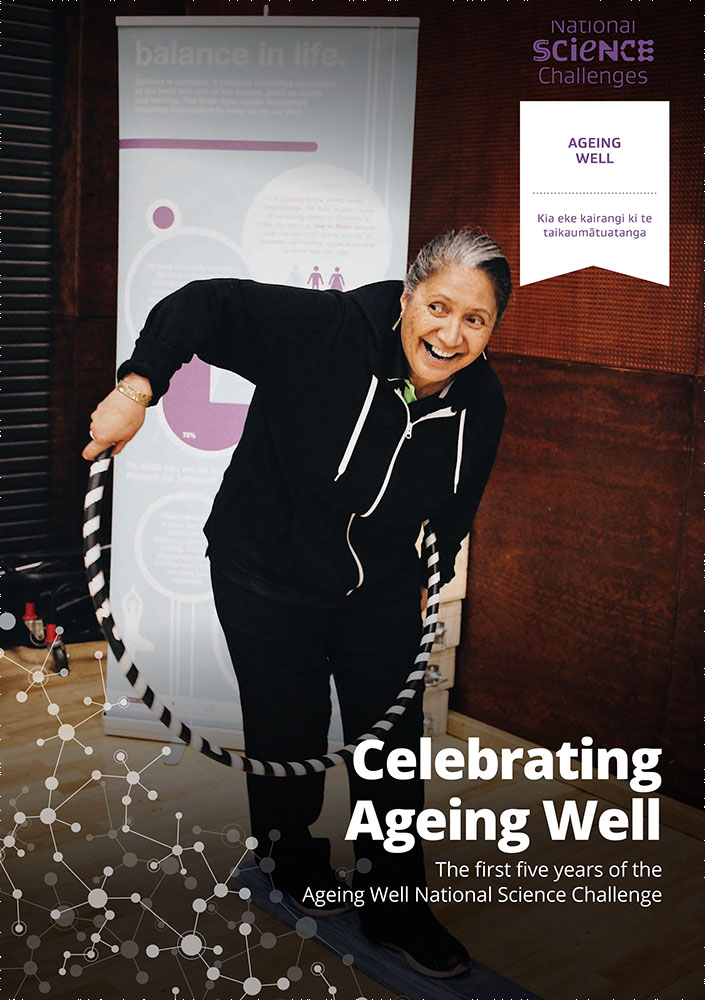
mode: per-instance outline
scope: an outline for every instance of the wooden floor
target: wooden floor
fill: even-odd
[[[343,957],[336,958],[268,917],[249,911],[247,901],[219,889],[236,866],[255,863],[246,846],[247,814],[244,778],[188,751],[176,766],[166,765],[160,743],[102,735],[101,710],[104,695],[94,646],[73,647],[70,677],[38,675],[34,686],[25,667],[38,657],[9,651],[0,664],[3,863],[0,869],[1,996],[29,999],[44,995],[72,1000],[169,997],[226,1000],[248,996],[259,978],[263,997],[319,1000],[396,999],[359,974]],[[493,841],[429,842],[425,850],[431,887],[478,890],[492,883],[493,902],[449,902],[436,905],[436,913],[479,961],[548,1000],[696,1000],[702,984],[702,818],[698,811],[664,801],[658,842],[550,841],[543,822],[542,799],[587,801],[599,789],[605,804],[624,805],[631,794],[617,783],[584,783],[581,789],[560,781],[526,781],[523,776],[512,781],[428,781],[426,804],[447,812],[449,796],[460,795],[464,808],[531,808],[531,847],[519,854],[502,853]],[[610,883],[626,889],[660,889],[664,900],[645,908],[635,903],[507,903],[498,901],[499,887],[542,889],[583,885],[602,890]],[[518,860],[534,865],[603,865],[640,862],[663,867],[661,878],[579,878],[558,883],[515,871]],[[343,837],[348,815],[346,774],[339,768],[328,774],[326,807],[315,831],[334,840],[335,864],[349,869],[352,854]],[[510,737],[456,716],[450,724],[463,739],[448,736],[437,745],[463,747],[466,736],[478,734],[486,745],[521,745]],[[475,877],[475,863],[509,864],[513,877]],[[436,861],[468,866],[472,876],[449,878],[439,872]],[[73,726],[76,739],[60,740],[58,726]],[[438,987],[430,982],[427,998],[439,996]],[[130,784],[129,771],[139,772],[139,784]],[[218,969],[216,981],[208,980],[208,967]],[[522,1000],[520,992],[497,1000]],[[18,811],[27,818],[17,825],[13,818]],[[249,936],[239,929],[252,921]]]

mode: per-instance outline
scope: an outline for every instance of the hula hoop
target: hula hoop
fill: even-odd
[[[424,674],[436,636],[440,586],[440,574],[437,568],[438,558],[437,541],[428,521],[424,522],[424,543],[429,574],[428,597],[419,649],[413,667],[395,701],[371,729],[335,753],[301,761],[261,761],[231,752],[213,744],[195,729],[182,722],[164,704],[133,662],[122,640],[111,611],[107,586],[103,570],[100,540],[101,507],[105,481],[112,459],[109,449],[100,454],[91,465],[84,503],[83,541],[84,563],[88,578],[88,588],[99,624],[123,674],[152,714],[168,729],[172,737],[196,749],[205,756],[233,769],[251,774],[284,777],[302,776],[320,772],[352,760],[356,746],[365,739],[384,739],[424,685]]]

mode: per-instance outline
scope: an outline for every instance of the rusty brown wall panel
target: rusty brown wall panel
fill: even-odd
[[[494,360],[507,395],[508,415],[500,452],[472,539],[469,581],[453,708],[524,737],[552,746],[590,734],[602,745],[645,746],[662,736],[666,723],[677,600],[682,517],[690,452],[692,380],[683,376],[618,371],[535,359],[498,358]]]

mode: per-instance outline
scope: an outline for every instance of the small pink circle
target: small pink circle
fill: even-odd
[[[173,210],[167,206],[163,205],[157,208],[153,213],[153,221],[156,227],[163,230],[170,228],[174,223],[175,219],[175,215]]]

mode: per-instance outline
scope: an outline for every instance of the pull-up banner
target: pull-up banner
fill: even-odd
[[[402,277],[406,268],[418,21],[411,18],[119,17],[120,174],[118,362],[128,357],[149,309],[165,295],[193,279],[232,276],[313,288],[349,289],[371,281]],[[253,387],[238,376],[216,370],[195,359],[174,377],[169,391],[115,466],[111,600],[114,614],[130,652],[165,702],[184,720],[207,731],[220,743],[237,746],[241,726],[235,681],[212,603],[202,527],[225,467],[241,433]],[[133,699],[121,718],[105,717],[111,732],[164,736],[145,707]],[[108,675],[113,700],[132,693],[113,662]]]

